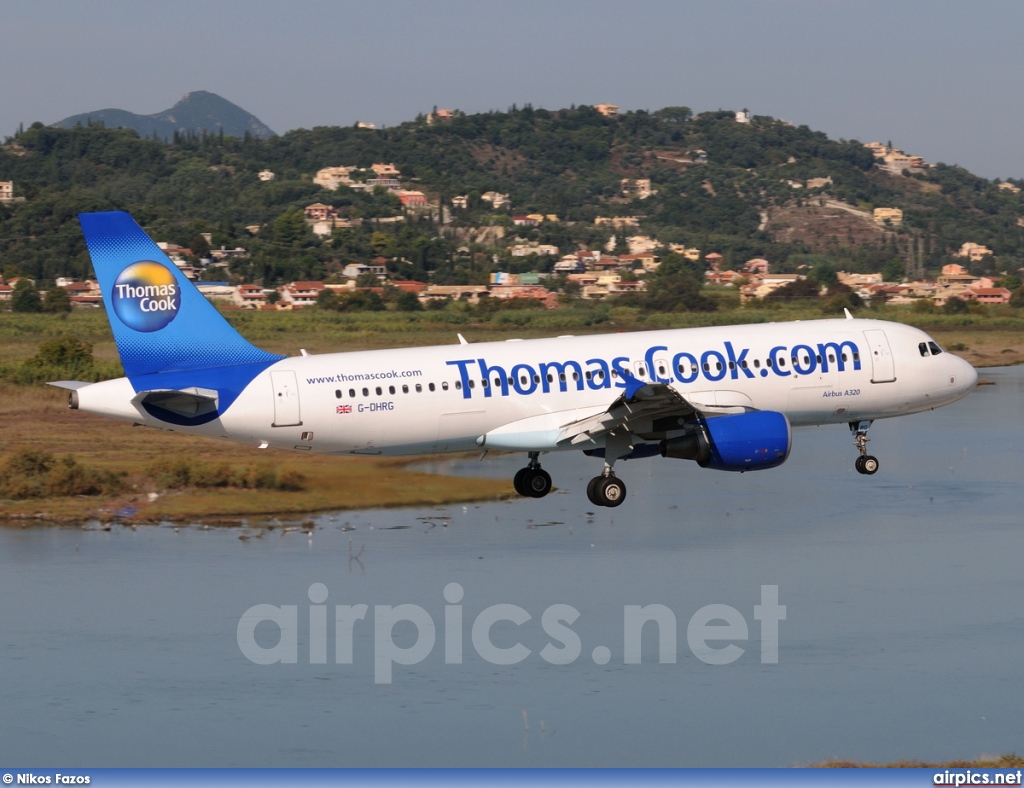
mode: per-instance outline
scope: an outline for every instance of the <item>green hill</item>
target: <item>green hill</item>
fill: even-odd
[[[593,224],[596,217],[636,217],[639,233],[724,255],[728,267],[759,255],[768,258],[777,272],[805,265],[816,269],[937,271],[965,241],[987,245],[996,254],[972,265],[977,272],[1018,269],[1024,261],[1023,195],[959,168],[939,164],[903,174],[884,173],[861,141],[829,139],[825,134],[760,115],[740,124],[731,111],[692,115],[684,106],[607,118],[588,106],[552,111],[528,107],[464,116],[431,124],[424,117],[384,130],[320,127],[262,139],[255,133],[180,132],[165,143],[131,130],[82,125],[64,129],[33,124],[0,147],[0,180],[13,180],[22,202],[0,206],[0,269],[46,280],[62,274],[87,275],[89,264],[74,215],[85,210],[128,209],[159,239],[198,247],[197,233],[212,232],[214,247],[244,245],[253,257],[232,267],[234,277],[273,283],[294,278],[322,278],[349,262],[378,255],[410,261],[391,265],[402,277],[453,283],[485,281],[491,270],[550,269],[551,259],[507,259],[505,249],[517,236],[570,249],[576,245],[603,246],[613,231]],[[302,220],[301,208],[316,201],[334,206],[345,218],[370,219],[402,213],[397,197],[385,191],[323,190],[311,181],[318,169],[329,166],[366,166],[391,161],[401,170],[403,186],[424,191],[434,206],[465,194],[469,208],[451,210],[449,224],[427,214],[399,224],[363,224],[317,239]],[[624,178],[650,178],[655,194],[642,201],[622,194]],[[557,214],[558,220],[532,229],[511,226],[510,214]],[[869,216],[876,206],[903,209],[902,226],[878,225]],[[511,209],[495,210],[479,197],[490,190],[510,194]],[[271,183],[256,177],[265,168],[277,174]],[[256,238],[244,228],[260,224]]]

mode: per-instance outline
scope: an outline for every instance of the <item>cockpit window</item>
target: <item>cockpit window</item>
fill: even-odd
[[[927,357],[930,355],[929,350],[928,343],[924,342],[920,342],[918,346],[919,347],[919,351],[922,357]]]
[[[941,348],[933,341],[930,341],[928,344],[931,350],[933,355],[937,355],[943,352]]]

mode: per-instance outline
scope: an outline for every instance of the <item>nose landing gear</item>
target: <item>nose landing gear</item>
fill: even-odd
[[[519,470],[515,475],[513,481],[516,492],[525,497],[541,498],[547,495],[552,487],[552,480],[549,474],[541,468],[538,458],[540,452],[529,452],[530,460],[528,466]]]
[[[849,422],[850,431],[854,433],[854,443],[860,455],[855,462],[855,468],[861,474],[868,475],[872,475],[878,471],[879,466],[879,462],[877,458],[867,454],[866,445],[869,439],[866,434],[872,423],[871,421]]]

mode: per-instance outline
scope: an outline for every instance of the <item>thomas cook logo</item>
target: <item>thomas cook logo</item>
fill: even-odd
[[[176,316],[180,307],[180,289],[171,271],[163,265],[153,261],[139,261],[125,268],[116,279],[113,288],[112,302],[115,313],[125,325],[139,332],[152,332],[165,328]]]

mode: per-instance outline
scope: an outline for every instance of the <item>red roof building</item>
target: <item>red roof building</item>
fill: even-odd
[[[973,288],[966,291],[961,297],[981,303],[986,304],[1008,304],[1012,295],[1010,289],[998,287],[1000,288]]]

